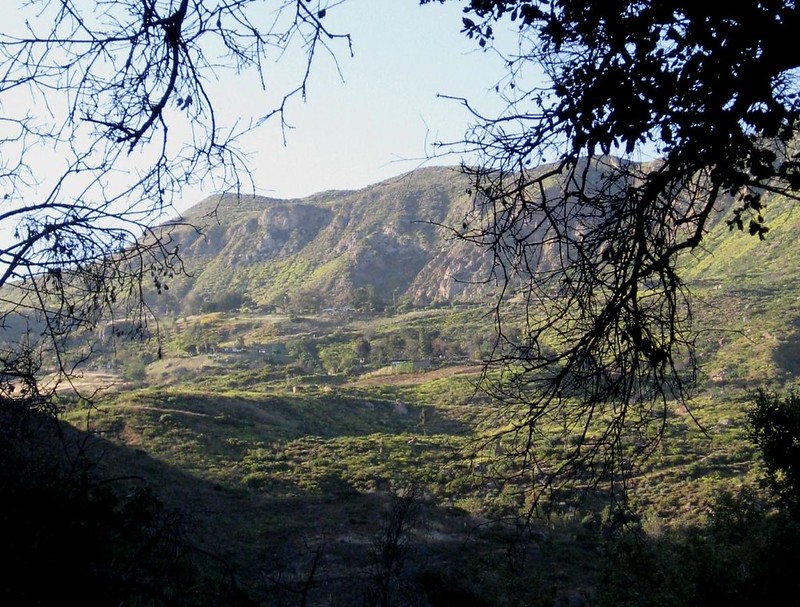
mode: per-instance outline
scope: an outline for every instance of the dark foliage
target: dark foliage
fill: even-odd
[[[755,404],[748,412],[748,427],[750,438],[761,451],[767,472],[767,483],[770,490],[780,502],[783,508],[797,517],[800,513],[800,395],[793,392],[784,397],[763,391],[755,393]]]
[[[800,21],[800,9],[791,1],[725,4],[635,1],[585,3],[572,0],[472,0],[465,9],[463,31],[486,49],[495,43],[495,31],[510,24],[518,29],[518,45],[506,55],[508,74],[497,86],[507,102],[505,113],[486,117],[462,99],[475,114],[476,127],[452,148],[478,157],[477,168],[464,167],[473,178],[474,205],[454,234],[491,252],[501,290],[495,309],[499,338],[493,359],[503,368],[502,376],[487,374],[484,390],[509,405],[510,430],[504,432],[516,465],[506,477],[534,478],[534,504],[547,489],[612,481],[622,502],[635,458],[650,453],[661,439],[669,401],[689,399],[695,379],[691,295],[680,277],[680,259],[700,245],[705,232],[727,208],[730,225],[764,239],[767,233],[766,203],[772,195],[798,196],[800,166],[796,135],[800,109],[796,73],[800,58],[791,41]],[[555,462],[544,455],[550,441],[571,441]],[[514,338],[509,326],[522,315],[527,328]]]
[[[784,398],[761,391],[755,394],[753,407],[748,411],[750,438],[759,449],[767,469],[767,486],[778,503],[778,510],[752,488],[745,487],[734,493],[727,491],[720,493],[708,512],[708,522],[670,531],[659,537],[647,538],[631,533],[612,543],[598,593],[599,605],[650,605],[689,606],[779,604],[796,605],[800,596],[800,581],[796,574],[796,565],[800,560],[800,522],[797,516],[800,477],[798,473],[797,445],[800,438],[800,400],[794,392]]]
[[[720,495],[709,512],[709,522],[667,532],[660,537],[644,539],[631,533],[616,539],[610,546],[596,598],[599,605],[632,606],[656,605],[671,606],[693,606],[777,604],[796,605],[800,590],[800,582],[794,572],[800,555],[800,528],[795,520],[784,512],[771,512],[765,503],[752,490],[743,490],[737,494],[727,492]]]
[[[3,407],[0,442],[0,496],[0,532],[6,557],[0,573],[0,603],[17,606],[76,604],[106,607],[112,605],[184,606],[217,604],[245,605],[249,603],[222,564],[202,551],[194,549],[186,540],[184,519],[179,513],[166,509],[154,493],[140,480],[100,481],[91,473],[94,464],[86,460],[79,447],[50,416]]]
[[[411,550],[410,533],[414,520],[419,514],[419,499],[420,487],[413,485],[394,497],[384,525],[375,539],[372,548],[372,567],[371,578],[366,588],[363,600],[364,607],[401,607],[422,604],[417,585],[406,569],[408,557]]]

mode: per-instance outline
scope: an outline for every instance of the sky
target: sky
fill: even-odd
[[[250,153],[257,193],[281,198],[298,197],[329,189],[357,189],[424,165],[458,164],[459,156],[425,160],[434,153],[434,141],[459,141],[471,120],[468,111],[456,101],[439,98],[439,94],[467,98],[486,112],[498,111],[502,106],[492,90],[503,74],[503,65],[495,53],[482,51],[474,40],[469,40],[461,32],[461,2],[419,6],[417,0],[348,0],[327,13],[326,22],[331,30],[351,33],[353,45],[352,59],[343,45],[338,52],[340,75],[330,57],[321,56],[311,75],[306,101],[296,98],[288,105],[287,120],[295,127],[282,133],[277,121],[265,125],[242,140],[243,148]],[[282,89],[284,79],[295,77],[298,65],[284,59],[275,63],[273,88]],[[242,107],[241,114],[258,113],[259,108]]]
[[[505,73],[503,60],[493,51],[485,51],[461,32],[464,0],[451,0],[420,6],[419,0],[323,0],[329,7],[324,22],[329,31],[351,35],[353,56],[345,43],[332,42],[336,59],[319,52],[309,79],[306,98],[292,97],[283,116],[292,127],[284,130],[276,117],[242,137],[238,146],[247,154],[255,193],[276,198],[298,198],[327,190],[356,190],[423,166],[458,165],[462,158],[456,155],[432,158],[435,142],[461,141],[473,117],[460,102],[439,96],[464,97],[489,116],[499,114],[504,106],[493,90]],[[44,86],[5,87],[0,102],[0,167],[12,167],[19,156],[30,170],[5,183],[5,196],[0,191],[0,215],[7,211],[8,219],[0,222],[0,252],[11,255],[10,247],[20,243],[17,221],[28,219],[16,211],[30,205],[40,221],[58,213],[36,203],[45,199],[90,201],[98,195],[112,201],[110,212],[124,214],[127,205],[140,205],[149,213],[149,198],[122,197],[118,204],[115,196],[137,181],[149,156],[161,153],[158,136],[146,151],[136,152],[104,172],[103,145],[95,146],[88,137],[96,127],[81,118],[73,130],[64,130],[58,139],[17,136],[17,120],[29,116],[36,128],[51,129],[66,121],[75,90],[51,88]],[[226,58],[206,58],[221,65],[214,73],[205,73],[219,125],[256,121],[274,108],[297,83],[305,68],[304,56],[295,49],[267,58],[266,92],[254,71],[237,75]],[[49,31],[51,14],[63,6],[60,2],[19,0],[21,9],[8,14],[0,33],[7,37],[27,37],[30,30],[41,36]],[[183,212],[209,195],[218,194],[211,179],[201,186],[182,185],[178,200],[151,216],[133,214],[135,219],[156,224]],[[126,10],[112,1],[76,0],[74,6],[85,8],[92,24],[117,19]],[[272,20],[272,12],[292,4],[286,0],[255,0],[251,7],[260,19]],[[178,141],[191,142],[191,130],[169,121],[170,144],[180,151]],[[100,62],[93,65],[101,77],[104,69],[120,69],[119,64]],[[77,153],[91,170],[72,171]],[[48,50],[47,61],[59,62],[58,46]],[[177,105],[168,107],[173,117],[179,112]],[[254,191],[245,183],[242,193]]]
[[[292,97],[283,116],[291,128],[283,128],[277,116],[240,138],[239,147],[248,156],[255,193],[276,198],[297,198],[332,189],[358,189],[425,165],[459,164],[460,156],[435,157],[434,143],[461,141],[473,117],[462,103],[439,95],[464,98],[488,115],[500,114],[504,106],[493,89],[504,74],[504,62],[495,52],[483,50],[461,32],[464,1],[455,0],[419,5],[419,0],[327,0],[329,8],[323,22],[330,32],[350,34],[352,42],[352,57],[344,40],[330,43],[336,57],[318,52],[309,78],[306,98]],[[206,74],[219,126],[251,124],[276,107],[286,93],[296,86],[305,69],[305,56],[294,40],[287,51],[267,56],[265,91],[255,71],[234,72],[229,59],[211,57],[223,67]],[[31,96],[25,87],[4,91],[0,110],[14,116],[32,115],[39,121],[58,123],[65,115],[70,91],[51,92],[36,87],[38,97]],[[53,168],[68,164],[60,148],[45,141],[34,147],[17,138],[16,145],[25,151],[32,173],[28,190],[13,197],[26,201],[49,192],[62,174]],[[27,36],[28,17],[34,18],[33,31],[48,30],[47,10],[57,10],[60,4],[45,2],[10,15],[2,30],[5,35]],[[174,210],[183,211],[214,192],[208,182],[201,186],[185,186]],[[105,176],[113,186],[136,176],[136,156],[131,156],[131,166],[117,166]],[[191,141],[191,131],[171,121],[169,139]],[[252,6],[254,11],[277,11],[284,0],[267,0]],[[100,4],[88,11],[94,0],[77,0],[76,6],[87,6],[87,13],[101,19],[104,13]],[[72,173],[69,184],[81,195],[82,178]],[[256,12],[261,23],[271,21],[273,13]],[[10,157],[14,147],[5,141],[3,151]],[[81,148],[81,130],[75,130],[74,141]],[[0,225],[0,241],[12,227]],[[73,142],[72,138],[59,142],[63,146]],[[61,185],[63,196],[72,191]],[[83,130],[94,128],[81,122]],[[252,191],[247,183],[242,192]]]

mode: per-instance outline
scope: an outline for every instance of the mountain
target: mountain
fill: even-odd
[[[493,259],[489,250],[455,238],[445,226],[461,226],[467,213],[472,211],[471,178],[455,167],[433,167],[419,169],[356,191],[329,191],[300,199],[282,200],[256,196],[217,195],[209,197],[188,210],[173,235],[190,276],[170,286],[178,306],[189,312],[235,309],[244,304],[262,308],[289,308],[295,311],[349,307],[380,309],[407,303],[417,307],[452,302],[484,302],[497,288],[491,273]],[[559,251],[546,249],[536,255],[540,269],[557,262]],[[558,178],[549,179],[548,192],[562,189]],[[600,167],[587,173],[589,179],[602,175]],[[547,172],[550,167],[536,169]]]
[[[193,226],[177,226],[173,235],[190,276],[171,286],[174,295],[190,308],[212,304],[237,293],[256,306],[283,306],[288,304],[320,309],[367,304],[377,308],[406,301],[416,305],[430,305],[446,300],[471,299],[483,292],[490,267],[488,257],[471,245],[445,238],[448,232],[438,225],[459,225],[470,202],[468,178],[455,168],[423,168],[356,191],[329,191],[301,199],[283,200],[254,196],[212,196],[187,211],[182,219]]]
[[[327,191],[303,199],[283,200],[254,196],[211,196],[190,209],[183,218],[187,225],[177,225],[173,234],[189,275],[175,280],[163,305],[185,313],[232,310],[240,308],[275,309],[296,312],[349,308],[374,309],[435,305],[450,302],[486,302],[496,289],[490,275],[492,257],[483,249],[453,238],[443,226],[460,226],[471,205],[469,178],[456,168],[439,167],[420,169],[356,191]],[[699,343],[707,376],[748,378],[791,378],[800,370],[796,355],[800,350],[800,296],[797,292],[800,262],[794,241],[800,227],[800,212],[793,201],[767,195],[767,217],[771,230],[764,241],[727,227],[725,219],[730,211],[723,208],[711,219],[703,247],[684,257],[684,276],[695,297],[696,324],[703,330]]]

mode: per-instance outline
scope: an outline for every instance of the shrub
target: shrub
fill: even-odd
[[[750,439],[760,448],[767,473],[767,484],[770,490],[784,508],[796,517],[800,512],[800,395],[794,392],[782,398],[778,395],[761,390],[756,393],[754,405],[748,413],[748,432]]]

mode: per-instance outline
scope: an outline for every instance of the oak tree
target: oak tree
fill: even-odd
[[[517,44],[503,55],[509,70],[496,89],[507,101],[504,113],[488,116],[461,99],[474,113],[475,125],[456,148],[478,157],[476,164],[464,168],[473,176],[474,205],[455,235],[491,251],[502,290],[494,310],[500,336],[493,359],[501,370],[486,375],[483,388],[508,406],[507,426],[501,432],[506,455],[496,473],[509,479],[535,479],[534,503],[546,488],[611,481],[622,497],[636,457],[650,452],[659,444],[671,400],[687,402],[696,378],[691,296],[679,272],[679,261],[698,246],[721,210],[729,209],[729,225],[763,239],[769,230],[766,203],[771,195],[797,198],[800,187],[798,50],[792,39],[800,24],[800,6],[788,1],[712,3],[671,0],[618,0],[588,3],[572,0],[469,0],[464,8],[463,31],[483,48],[503,52],[496,32],[513,28]],[[512,338],[506,327],[521,315],[527,327],[519,338]]]

